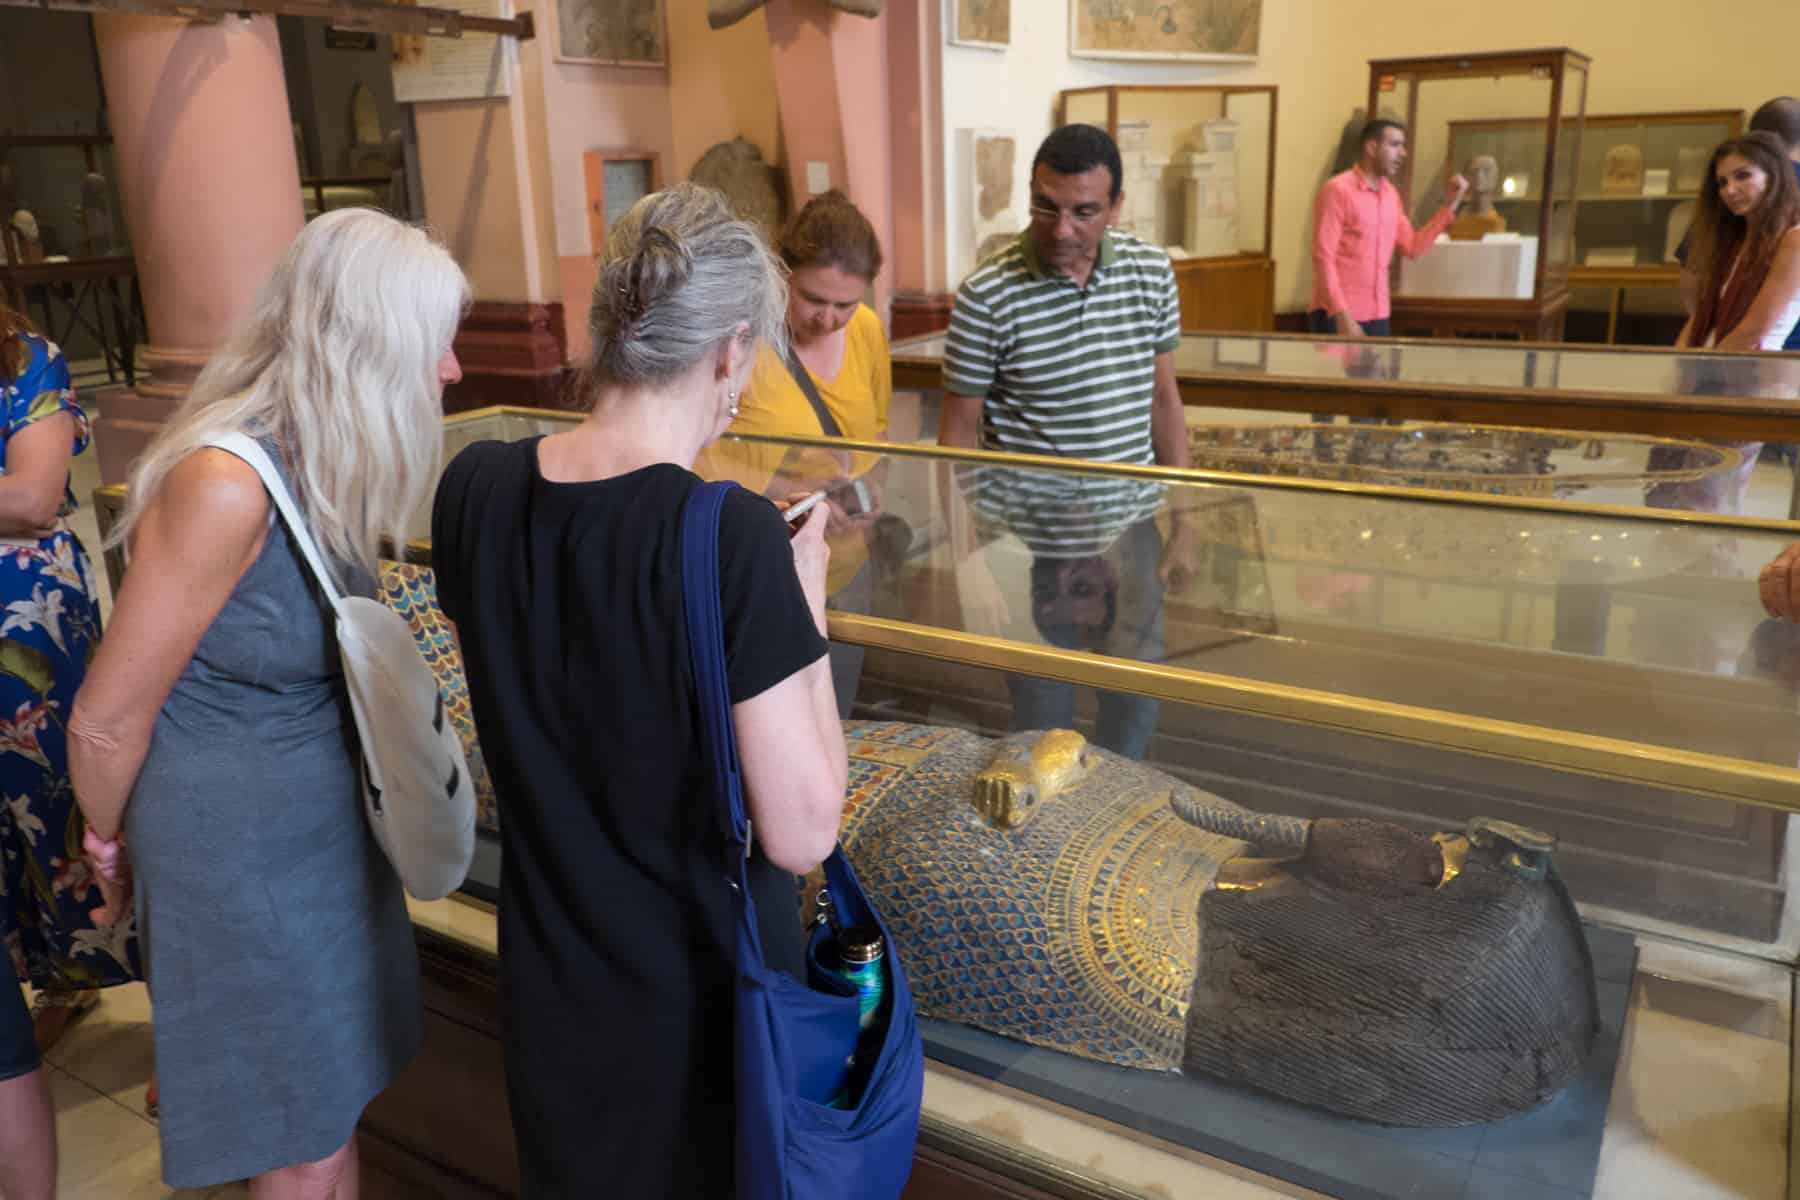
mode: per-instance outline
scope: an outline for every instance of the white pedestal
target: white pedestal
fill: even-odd
[[[1402,259],[1398,292],[1399,296],[1486,299],[1528,299],[1532,297],[1539,240],[1534,236],[1490,238],[1477,242],[1457,242],[1442,236],[1425,255],[1415,260]]]

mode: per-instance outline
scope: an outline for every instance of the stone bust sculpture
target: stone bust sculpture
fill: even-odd
[[[1492,156],[1480,155],[1471,159],[1467,168],[1467,174],[1471,182],[1470,195],[1463,212],[1450,227],[1451,239],[1461,241],[1478,241],[1488,233],[1505,232],[1506,222],[1494,207],[1493,200],[1499,177],[1498,164]]]

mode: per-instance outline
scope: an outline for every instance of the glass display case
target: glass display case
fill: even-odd
[[[1756,571],[1790,542],[1790,531],[1659,514],[1226,477],[1184,479],[1153,467],[1058,464],[898,443],[865,477],[889,529],[864,612],[832,608],[830,637],[868,651],[847,736],[852,766],[843,841],[889,918],[925,1016],[929,1080],[910,1197],[1400,1196],[1779,1195],[1787,1179],[1792,971],[1800,935],[1790,917],[1789,813],[1800,795],[1800,633],[1761,615]],[[495,920],[479,901],[416,905],[430,1026],[421,1063],[370,1107],[362,1131],[392,1174],[516,1194],[494,1033]],[[449,419],[446,441],[532,436],[577,417],[490,409]],[[401,605],[435,639],[427,543],[412,546]],[[712,456],[728,475],[733,455],[807,443],[724,439]],[[1729,1124],[1730,1136],[1693,1138],[1695,1122]],[[1425,1049],[1399,1034],[1422,1020]]]
[[[1639,272],[1641,279],[1665,282],[1694,211],[1712,148],[1742,132],[1742,110],[1585,116],[1575,180],[1578,207],[1574,223],[1574,247],[1568,282],[1573,286],[1603,284],[1626,271]],[[1541,197],[1526,190],[1530,185],[1529,165],[1543,160],[1546,124],[1542,116],[1452,121],[1450,129],[1450,161],[1466,164],[1483,155],[1498,162],[1500,183],[1494,206],[1514,227],[1530,220]],[[1564,118],[1565,137],[1574,135],[1571,120]]]
[[[1342,340],[1284,335],[1236,336],[1188,334],[1174,352],[1177,378],[1195,435],[1196,465],[1266,474],[1352,479],[1362,482],[1553,495],[1603,503],[1720,510],[1771,518],[1800,516],[1800,494],[1791,471],[1750,443],[1788,444],[1800,439],[1800,361],[1789,356],[1401,339]],[[928,425],[941,381],[944,336],[929,335],[893,345],[895,388],[923,390]],[[1371,427],[1314,429],[1315,414],[1429,423],[1388,434]],[[1491,470],[1496,450],[1501,461],[1534,462],[1533,472]],[[1695,444],[1723,437],[1737,440],[1735,448]],[[1351,471],[1350,455],[1376,471]],[[1491,426],[1509,427],[1511,435],[1482,431]],[[1684,477],[1710,471],[1714,482]],[[1480,477],[1511,473],[1512,481]],[[1254,420],[1259,428],[1231,433]]]
[[[1062,91],[1059,97],[1059,123],[1088,123],[1106,129],[1119,144],[1123,165],[1124,208],[1117,226],[1167,250],[1175,264],[1184,329],[1272,330],[1274,264],[1271,253],[1274,197],[1277,90],[1274,86],[1179,85],[1111,85]]]
[[[33,318],[41,331],[75,358],[103,358],[109,382],[122,378],[129,387],[135,384],[134,352],[142,322],[142,307],[118,190],[112,138],[104,133],[63,132],[59,133],[0,133],[0,300]]]
[[[1393,323],[1396,334],[1508,336],[1524,340],[1559,341],[1567,307],[1589,58],[1568,48],[1415,58],[1371,60],[1367,112],[1403,121],[1409,131],[1411,151],[1397,184],[1410,205],[1415,226],[1423,226],[1444,204],[1446,180],[1460,172],[1471,181],[1471,191],[1458,217],[1438,243],[1417,259],[1399,258],[1394,267]],[[1542,113],[1544,136],[1535,155],[1522,145],[1517,154],[1460,157],[1452,134],[1461,122]],[[1505,213],[1496,204],[1509,187],[1524,200]]]

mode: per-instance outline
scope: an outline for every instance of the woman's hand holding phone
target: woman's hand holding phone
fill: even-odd
[[[825,633],[826,576],[830,553],[825,537],[825,530],[833,510],[822,492],[792,494],[785,503],[776,502],[791,526],[790,544],[798,577],[821,634]]]

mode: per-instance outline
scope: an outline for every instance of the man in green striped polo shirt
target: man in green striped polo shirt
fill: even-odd
[[[1110,135],[1092,125],[1068,125],[1054,131],[1038,150],[1031,169],[1031,226],[1016,241],[978,266],[958,291],[948,336],[939,444],[1124,463],[1188,464],[1186,424],[1172,358],[1180,340],[1178,295],[1170,259],[1163,250],[1113,227],[1123,201],[1121,156]],[[1183,588],[1194,561],[1193,531],[1176,511],[1171,512],[1167,547],[1154,519],[1163,506],[1162,487],[1141,481],[987,467],[959,473],[960,490],[974,508],[974,522],[952,502],[951,531],[965,620],[976,631],[1028,638],[977,546],[999,529],[1012,533],[1028,552],[1032,623],[1042,638],[1056,645],[1148,661],[1162,658],[1164,587]],[[1101,693],[1095,742],[1121,753],[1141,758],[1156,721],[1155,701]],[[1074,693],[1069,685],[1012,678],[1014,729],[1065,727],[1073,723]]]

